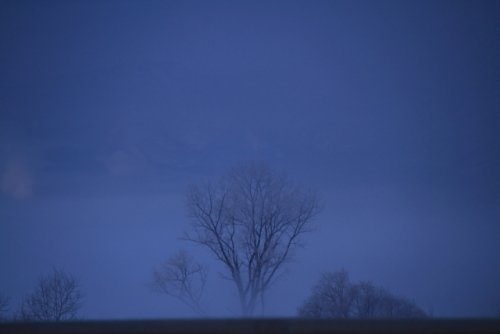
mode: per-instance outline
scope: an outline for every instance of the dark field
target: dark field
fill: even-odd
[[[366,321],[312,320],[284,319],[219,319],[217,320],[176,320],[154,321],[97,321],[54,323],[8,323],[0,324],[0,333],[83,333],[201,333],[346,333],[500,333],[500,320],[485,319],[449,320],[422,320],[388,321],[384,320]]]

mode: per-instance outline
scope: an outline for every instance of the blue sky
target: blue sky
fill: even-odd
[[[183,207],[186,186],[224,173],[228,168],[244,160],[263,160],[305,186],[319,190],[325,209],[317,218],[318,229],[306,238],[306,246],[286,268],[282,283],[270,290],[268,314],[292,316],[322,271],[346,268],[356,280],[370,280],[413,299],[439,316],[482,316],[500,313],[500,136],[500,40],[500,7],[495,1],[289,1],[285,2],[173,1],[1,1],[0,6],[0,267],[0,290],[11,297],[13,309],[23,295],[29,292],[39,276],[57,265],[80,277],[86,297],[83,312],[88,318],[126,318],[190,316],[189,310],[170,298],[156,295],[147,290],[152,268],[179,248],[187,248],[212,266],[206,301],[217,317],[238,314],[234,292],[218,279],[219,266],[202,250],[177,239],[190,223]]]

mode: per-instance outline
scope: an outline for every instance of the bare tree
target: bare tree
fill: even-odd
[[[363,282],[356,284],[352,284],[349,279],[347,272],[343,270],[335,273],[327,273],[323,274],[317,285],[313,289],[311,296],[307,299],[299,309],[299,315],[304,317],[321,318],[354,318],[358,319],[381,318],[424,318],[428,315],[412,301],[404,298],[395,296],[386,290],[375,286],[369,282]]]
[[[4,320],[9,309],[9,298],[1,293],[0,294],[0,321]]]
[[[82,294],[80,290],[80,286],[77,280],[62,270],[54,269],[50,275],[41,277],[38,282],[34,292],[27,296],[21,305],[18,317],[24,321],[61,321],[75,319],[82,302]]]
[[[409,318],[422,318],[427,317],[427,314],[412,301],[408,299],[403,297],[395,296],[389,292],[381,288],[380,308],[379,317],[388,318],[398,318],[402,319]]]
[[[186,234],[186,238],[207,248],[224,266],[229,274],[225,277],[235,283],[243,315],[252,315],[259,300],[264,304],[264,295],[284,263],[290,259],[293,251],[299,244],[301,235],[310,230],[311,219],[318,213],[318,203],[315,194],[304,192],[293,186],[283,177],[262,164],[250,163],[233,169],[218,182],[192,187],[188,194],[188,209],[193,221],[191,233]]]
[[[328,272],[322,274],[318,283],[314,287],[311,297],[303,304],[299,310],[299,314],[303,316],[319,318],[341,318],[345,319],[353,317],[353,310],[357,292],[353,287],[350,282],[348,274],[344,269],[333,273]]]
[[[165,293],[178,299],[190,307],[195,312],[200,315],[205,314],[201,305],[201,300],[207,277],[207,269],[203,266],[195,262],[191,256],[186,251],[179,251],[162,264],[160,268],[156,269],[153,274],[154,279],[153,286],[154,290]]]
[[[353,304],[353,311],[354,317],[364,319],[375,318],[379,316],[381,305],[380,305],[382,297],[381,290],[373,285],[371,282],[361,282],[352,286],[355,291],[355,295],[356,297]]]

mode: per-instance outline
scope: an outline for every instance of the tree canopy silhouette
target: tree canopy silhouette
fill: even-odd
[[[311,294],[299,309],[298,314],[303,317],[322,318],[362,319],[385,318],[389,319],[400,318],[422,318],[427,317],[426,313],[412,301],[402,297],[396,296],[384,289],[375,286],[370,282],[351,283],[348,274],[344,269],[340,271],[323,273],[319,281],[314,287]]]
[[[39,279],[34,291],[24,299],[19,312],[19,316],[20,320],[29,321],[58,321],[71,320],[77,318],[77,313],[82,304],[82,294],[80,289],[80,285],[74,277],[59,269],[54,269],[52,273]]]
[[[264,296],[282,266],[292,256],[293,252],[300,243],[302,235],[310,230],[313,217],[318,213],[318,202],[315,193],[305,191],[287,181],[283,175],[277,173],[264,164],[248,163],[233,169],[218,181],[191,187],[188,194],[188,208],[192,221],[192,230],[185,235],[187,239],[205,247],[222,263],[227,271],[226,277],[235,284],[243,314],[248,315],[253,313],[259,300],[264,304]]]

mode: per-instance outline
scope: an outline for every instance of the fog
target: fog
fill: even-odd
[[[314,218],[314,231],[303,235],[303,246],[296,250],[266,294],[266,306],[255,315],[293,317],[323,272],[346,269],[355,281],[367,280],[412,300],[435,317],[483,317],[500,315],[500,75],[500,4],[492,1],[271,1],[243,2],[217,1],[0,1],[0,293],[9,297],[9,314],[15,313],[24,296],[31,292],[40,276],[60,267],[80,281],[84,298],[79,315],[86,319],[164,318],[197,316],[178,299],[151,291],[153,269],[179,249],[184,249],[210,268],[203,303],[209,317],[241,316],[236,289],[230,281],[220,278],[226,269],[204,248],[179,238],[191,225],[185,202],[188,186],[224,175],[231,168],[246,161],[261,161],[303,187],[316,190],[323,210]]]

